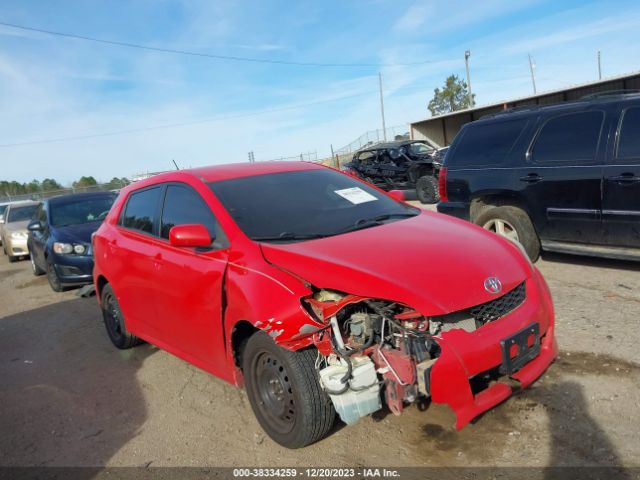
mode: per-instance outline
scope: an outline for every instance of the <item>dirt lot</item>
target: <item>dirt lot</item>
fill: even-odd
[[[11,264],[0,256],[0,465],[257,466],[359,466],[376,465],[403,466],[434,465],[457,466],[640,465],[638,414],[640,407],[640,264],[554,255],[547,255],[537,264],[549,282],[557,309],[557,333],[562,356],[531,389],[521,392],[458,433],[452,427],[454,417],[445,407],[433,405],[424,413],[410,407],[403,416],[384,415],[363,419],[355,427],[339,428],[328,438],[302,450],[290,451],[275,444],[261,432],[243,392],[149,345],[121,352],[111,346],[103,327],[95,298],[78,298],[73,291],[54,295],[44,277],[33,277],[27,261]]]

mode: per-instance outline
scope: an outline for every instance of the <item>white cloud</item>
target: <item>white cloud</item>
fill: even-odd
[[[424,25],[426,21],[430,18],[433,11],[433,7],[423,2],[419,1],[408,8],[406,12],[398,19],[394,25],[394,30],[403,32],[404,31],[413,31]]]

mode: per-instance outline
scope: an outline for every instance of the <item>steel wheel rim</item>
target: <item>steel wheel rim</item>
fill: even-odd
[[[256,392],[258,408],[262,417],[272,429],[282,434],[289,433],[295,425],[296,413],[296,408],[291,381],[284,366],[276,356],[269,352],[263,350],[255,358],[253,362],[253,379]]]
[[[517,231],[513,225],[507,221],[502,219],[491,219],[484,224],[483,228],[494,233],[510,240],[517,243],[520,243],[519,238]]]
[[[105,304],[104,311],[105,321],[108,330],[111,336],[116,340],[122,337],[122,325],[120,313],[116,303],[115,298],[111,295],[107,295],[105,299]]]

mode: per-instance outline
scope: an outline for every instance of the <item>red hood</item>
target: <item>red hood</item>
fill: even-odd
[[[265,258],[270,262],[306,280],[317,287],[337,290],[352,294],[397,301],[417,309],[424,315],[438,315],[467,308],[497,298],[483,289],[486,277],[498,277],[505,293],[523,281],[531,274],[531,268],[519,251],[505,240],[472,224],[431,212],[426,212],[415,217],[332,237],[289,244],[261,244]]]

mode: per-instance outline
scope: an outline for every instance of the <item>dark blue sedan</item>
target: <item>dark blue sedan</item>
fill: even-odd
[[[46,274],[52,289],[58,293],[68,286],[78,286],[92,283],[93,257],[91,242],[91,236],[98,228],[110,209],[117,195],[111,192],[97,192],[66,195],[52,198],[42,201],[28,227],[29,234],[27,243],[34,275]]]

